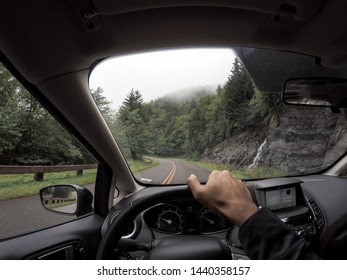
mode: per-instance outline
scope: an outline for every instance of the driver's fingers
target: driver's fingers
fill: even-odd
[[[196,194],[200,192],[198,191],[201,190],[201,185],[197,177],[194,174],[190,175],[190,176],[187,181],[188,186],[192,192],[194,196],[195,198],[196,196]]]

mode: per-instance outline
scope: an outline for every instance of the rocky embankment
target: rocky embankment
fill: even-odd
[[[251,129],[238,134],[230,138],[210,149],[206,149],[203,155],[203,160],[216,163],[229,165],[232,169],[252,168],[258,165],[280,169],[286,174],[306,171],[309,169],[314,169],[323,165],[330,165],[346,151],[347,145],[347,132],[346,117],[344,113],[337,114],[333,114],[329,108],[297,107],[288,106],[284,112],[278,117],[273,117],[268,125],[256,125]]]

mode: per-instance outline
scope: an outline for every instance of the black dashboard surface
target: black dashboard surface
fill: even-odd
[[[154,187],[146,188],[122,200],[113,207],[103,226],[102,233],[104,235],[111,222],[127,207],[137,208],[139,212],[135,220],[130,222],[130,227],[126,235],[127,239],[132,239],[138,242],[148,242],[174,236],[183,238],[189,235],[198,235],[213,236],[227,241],[242,253],[242,248],[237,236],[238,228],[234,226],[223,218],[209,211],[195,201],[187,186],[173,186],[171,187]],[[301,188],[309,209],[315,218],[314,223],[317,228],[313,242],[314,250],[324,258],[343,259],[347,258],[347,178],[340,177],[320,175],[294,177],[301,182]],[[249,181],[245,183],[254,196],[254,186],[260,181]],[[318,230],[316,214],[318,210],[323,222]],[[127,256],[133,258],[140,258],[145,252],[135,254],[131,252]],[[261,180],[263,185],[267,180]]]
[[[347,178],[343,177],[327,176],[318,175],[316,176],[299,177],[303,182],[302,187],[307,199],[316,201],[325,221],[325,225],[320,235],[319,240],[320,251],[322,252],[323,257],[332,258],[337,258],[336,256],[343,258],[347,258],[346,247],[347,249]]]

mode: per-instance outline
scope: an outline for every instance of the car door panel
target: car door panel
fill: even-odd
[[[14,260],[19,259],[95,259],[97,251],[101,238],[100,233],[100,229],[104,220],[102,217],[94,214],[63,224],[43,230],[16,237],[6,240],[0,242],[0,259]]]

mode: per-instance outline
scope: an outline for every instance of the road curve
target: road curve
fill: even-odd
[[[168,178],[170,174],[174,168],[174,166],[173,162],[169,159],[155,158],[150,158],[158,162],[158,165],[155,166],[141,171],[139,172],[134,173],[134,175],[140,182],[154,184],[163,184],[163,182],[167,182],[170,178]]]
[[[172,184],[185,184],[188,178],[191,174],[195,174],[199,178],[200,182],[206,182],[210,172],[209,170],[196,166],[190,163],[180,159],[151,158],[159,163],[158,165],[134,174],[137,179],[144,183],[155,184],[161,184],[165,185]]]
[[[176,173],[171,182],[171,184],[179,184],[186,183],[187,179],[191,174],[195,174],[198,178],[201,183],[206,182],[211,171],[207,169],[200,167],[197,166],[183,160],[173,160],[173,161],[176,165]]]

